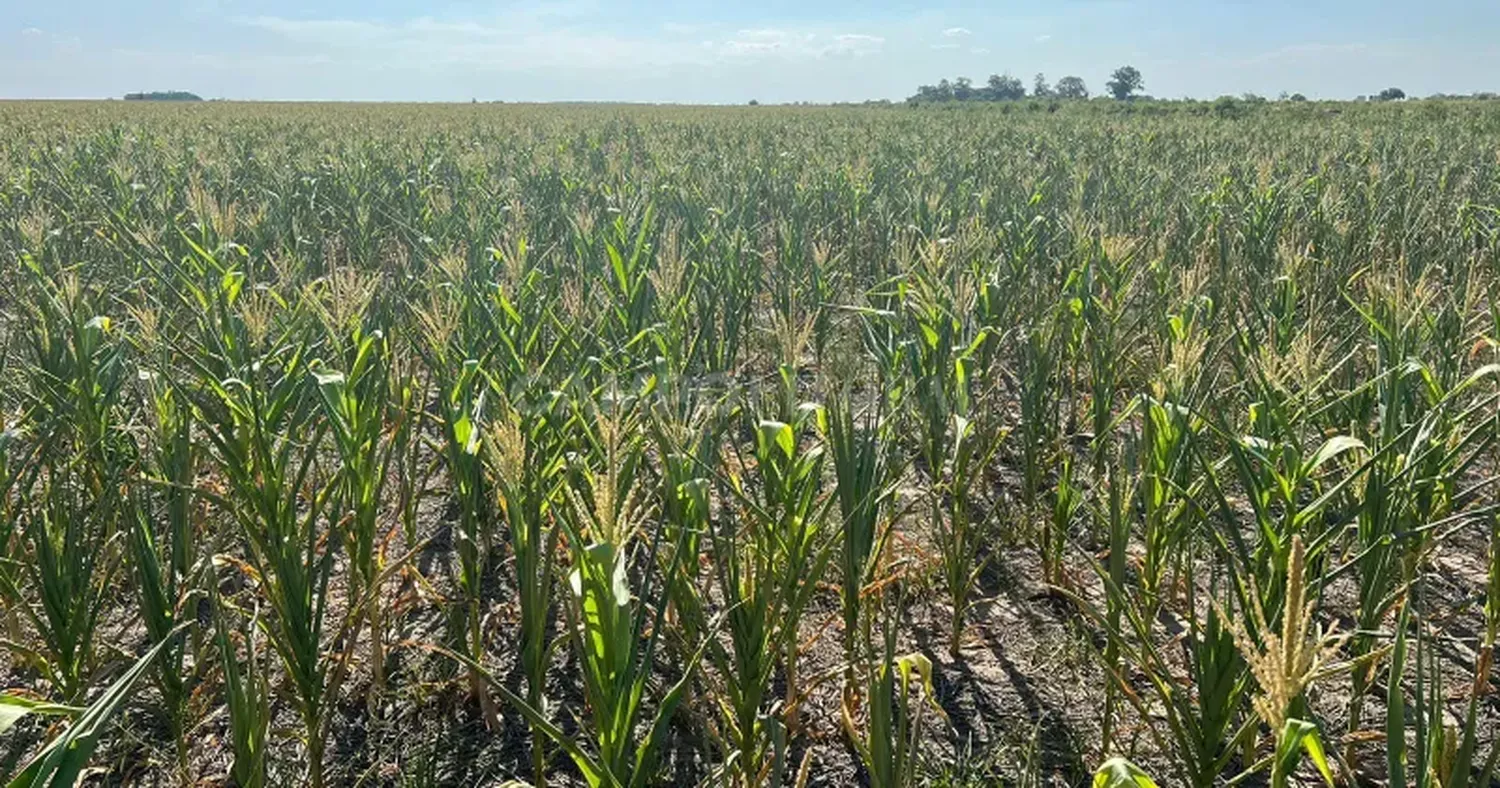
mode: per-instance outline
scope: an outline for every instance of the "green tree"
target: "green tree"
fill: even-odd
[[[1038,98],[1048,98],[1054,95],[1053,89],[1048,83],[1044,73],[1038,73],[1034,76],[1032,95]]]
[[[1085,83],[1082,79],[1076,76],[1065,76],[1058,81],[1054,88],[1054,92],[1057,97],[1067,99],[1087,99],[1090,95]]]
[[[1395,101],[1404,100],[1406,96],[1405,92],[1401,89],[1397,87],[1390,87],[1381,91],[1376,98],[1381,101]]]
[[[991,75],[987,84],[987,97],[993,101],[1011,101],[1025,98],[1025,89],[1020,80],[1008,74],[1003,75]]]
[[[202,101],[201,97],[190,92],[172,90],[174,91],[160,91],[129,93],[124,95],[124,100],[131,101]]]
[[[967,77],[956,77],[953,87],[953,99],[960,101],[968,101],[976,98],[976,92],[972,84],[972,80]]]
[[[1112,73],[1112,77],[1106,84],[1107,90],[1118,100],[1127,100],[1144,88],[1143,78],[1139,70],[1132,66],[1126,65],[1117,69]]]

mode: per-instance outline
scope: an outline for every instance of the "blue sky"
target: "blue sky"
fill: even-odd
[[[760,0],[745,4],[631,0],[435,0],[263,0],[0,0],[0,97],[104,97],[136,90],[185,89],[210,97],[300,100],[538,101],[571,100],[730,103],[904,98],[919,84],[963,74],[981,83],[991,73],[1010,72],[1030,84],[1033,74],[1080,76],[1098,93],[1112,68],[1130,62],[1143,72],[1148,93],[1170,97],[1293,91],[1316,97],[1351,97],[1395,85],[1414,95],[1500,89],[1500,0],[1369,1],[1345,0],[1011,0],[914,3],[879,0]]]

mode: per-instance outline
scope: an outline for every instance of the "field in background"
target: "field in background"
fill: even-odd
[[[0,773],[59,786],[86,767],[100,784],[531,785],[1083,785],[1265,784],[1490,786],[1500,705],[1492,662],[1500,621],[1500,526],[1495,489],[1500,413],[1500,109],[1481,103],[1212,105],[1093,103],[991,107],[748,108],[0,103],[0,686]]]

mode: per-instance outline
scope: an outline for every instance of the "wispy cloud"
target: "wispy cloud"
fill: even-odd
[[[828,57],[871,54],[880,51],[886,41],[883,37],[865,34],[849,33],[831,35],[812,32],[776,29],[742,30],[722,41],[706,41],[705,46],[711,53],[733,58],[758,57],[774,57],[786,59],[811,59]]]
[[[951,27],[943,31],[943,36],[951,38],[963,37],[972,35],[972,31],[963,27]]]
[[[863,34],[842,34],[834,37],[834,49],[839,50],[855,50],[862,51],[879,49],[885,42],[885,37]]]
[[[1335,56],[1369,52],[1371,48],[1369,44],[1358,42],[1353,43],[1306,43],[1284,46],[1277,49],[1250,56],[1239,61],[1244,64],[1255,64],[1312,59],[1331,55]]]
[[[46,31],[38,27],[31,26],[20,29],[20,35],[24,42],[23,46],[28,48],[47,47],[62,53],[76,53],[82,49],[82,41],[78,36]]]
[[[1043,34],[1036,36],[1034,40],[1038,43],[1046,43],[1052,39],[1052,34]]]
[[[972,54],[979,55],[986,55],[991,53],[991,50],[988,48],[981,47],[977,47],[970,50]]]
[[[934,44],[930,47],[934,50],[956,50],[961,48],[961,45],[956,43],[942,43],[938,44]]]
[[[116,48],[110,51],[121,63],[170,68],[198,68],[216,70],[235,71],[250,67],[262,69],[324,65],[334,62],[327,54],[302,54],[290,55],[258,54],[254,55],[193,52],[178,52],[124,48]]]
[[[533,19],[483,23],[476,21],[441,21],[426,16],[397,23],[346,19],[291,19],[273,16],[261,16],[238,20],[244,25],[264,30],[290,42],[324,51],[338,60],[387,67],[417,66],[425,68],[456,64],[482,68],[575,67],[606,67],[628,62],[644,65],[667,65],[704,57],[693,44],[578,31],[542,25]]]
[[[868,34],[770,28],[741,30],[716,38],[687,39],[688,34],[703,34],[705,27],[670,24],[663,35],[626,35],[582,30],[546,17],[558,14],[531,11],[522,17],[483,21],[447,21],[424,17],[398,22],[339,19],[294,19],[272,16],[242,18],[239,23],[272,33],[291,42],[331,53],[338,61],[373,62],[383,67],[456,65],[503,70],[521,70],[552,67],[576,69],[667,66],[769,58],[792,60],[864,55],[880,51],[886,39]]]

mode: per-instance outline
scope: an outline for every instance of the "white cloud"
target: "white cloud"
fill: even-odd
[[[885,43],[885,37],[863,34],[842,34],[835,37],[831,51],[835,53],[843,53],[862,54],[879,51]]]
[[[868,54],[880,51],[885,41],[884,37],[854,33],[830,35],[812,32],[775,29],[740,30],[731,38],[719,43],[705,42],[707,49],[723,56],[738,59],[749,57],[776,57],[786,59],[803,59]]]
[[[971,49],[971,53],[977,55],[986,55],[991,53],[991,49],[980,47],[975,48]]]
[[[1035,37],[1035,41],[1039,43],[1046,43],[1052,39],[1052,34],[1042,34]]]
[[[20,32],[21,36],[28,38],[37,38],[42,36],[43,32],[40,28],[32,27],[22,28]]]
[[[777,29],[751,29],[738,31],[734,38],[725,41],[716,47],[720,51],[732,56],[739,56],[765,54],[787,54],[812,42],[810,36]]]
[[[952,27],[943,31],[943,35],[950,38],[963,37],[972,35],[972,31],[963,27]]]
[[[940,44],[935,44],[930,47],[934,50],[956,50],[962,47],[956,43],[942,43]]]

